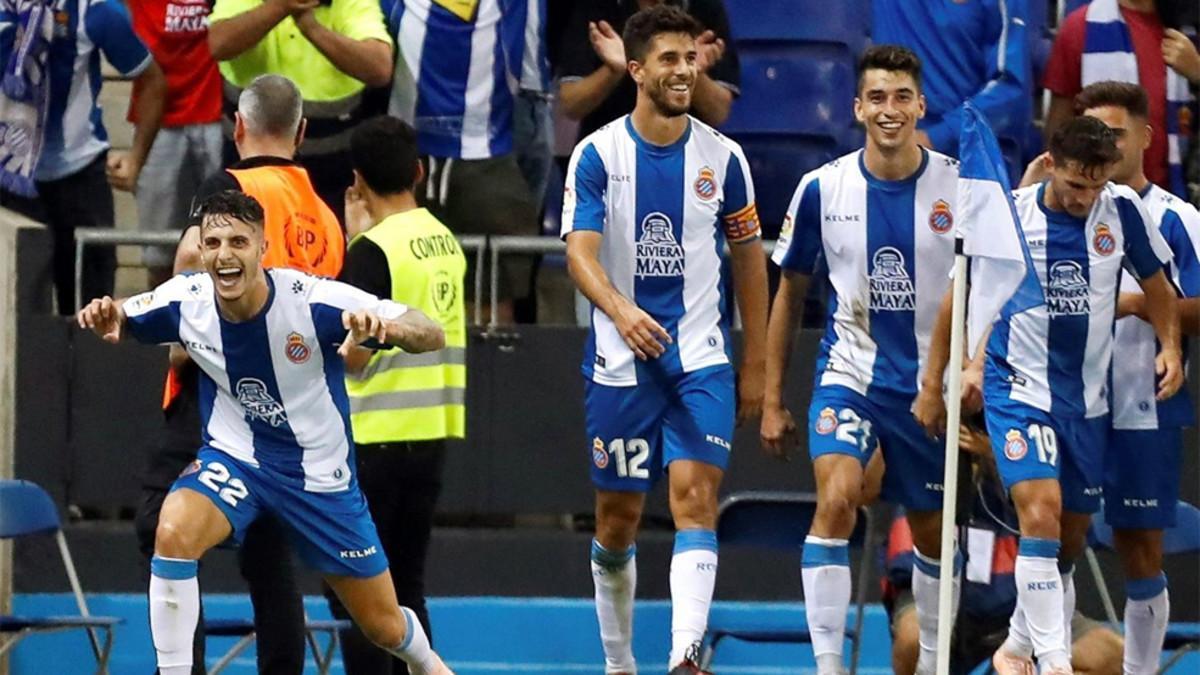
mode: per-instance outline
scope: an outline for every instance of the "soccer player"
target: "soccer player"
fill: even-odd
[[[623,36],[630,74],[639,89],[635,109],[586,137],[574,150],[566,181],[562,233],[567,242],[569,274],[592,305],[592,325],[582,369],[586,382],[587,451],[596,492],[596,533],[591,554],[597,612],[608,674],[637,672],[632,649],[632,608],[636,578],[634,542],[647,493],[664,472],[668,472],[670,506],[677,532],[671,568],[672,636],[668,668],[672,674],[700,673],[698,647],[706,628],[718,561],[715,528],[718,488],[729,459],[735,418],[735,378],[730,363],[732,346],[721,253],[729,242],[734,284],[744,329],[744,347],[736,394],[736,418],[756,417],[761,406],[767,302],[766,268],[748,163],[738,145],[687,114],[697,79],[695,39],[703,30],[691,17],[675,7],[657,6],[637,13],[627,22]]]
[[[1115,134],[1102,120],[1081,116],[1062,125],[1051,137],[1047,181],[1014,192],[1016,208],[1046,302],[1022,313],[1004,309],[985,345],[984,358],[973,363],[963,378],[969,389],[977,387],[982,367],[982,387],[987,425],[1001,477],[1016,507],[1021,535],[1015,569],[1018,599],[1006,641],[993,657],[993,665],[1000,675],[1033,673],[1033,655],[1042,674],[1071,673],[1065,617],[1074,614],[1073,561],[1083,549],[1091,515],[1099,508],[1105,451],[1109,430],[1108,382],[1119,281],[1123,268],[1134,276],[1145,295],[1146,314],[1162,347],[1155,361],[1158,401],[1171,397],[1183,382],[1176,296],[1162,270],[1171,254],[1134,189],[1109,183],[1122,159]],[[944,365],[931,363],[930,368],[940,373]],[[948,343],[948,331],[936,339]]]
[[[809,450],[817,482],[818,507],[802,553],[802,577],[807,618],[819,674],[842,673],[844,629],[851,592],[848,546],[862,492],[863,468],[879,443],[887,461],[882,498],[905,505],[915,542],[913,590],[920,626],[920,673],[932,672],[935,665],[943,463],[942,444],[926,434],[910,412],[919,389],[941,395],[942,380],[921,382],[919,372],[928,350],[931,330],[953,266],[953,224],[959,164],[951,158],[919,147],[914,130],[925,112],[918,57],[906,48],[882,44],[866,50],[860,59],[855,114],[867,131],[865,147],[806,174],[795,191],[773,258],[783,271],[768,330],[767,383],[761,431],[763,444],[771,451],[785,455],[797,429],[781,398],[792,338],[810,276],[824,257],[831,284],[828,324],[816,366],[816,382],[808,413]]]
[[[127,334],[144,343],[181,343],[203,372],[200,381],[203,439],[196,461],[180,475],[163,506],[156,535],[149,594],[151,627],[161,675],[184,675],[192,669],[192,638],[199,611],[197,563],[206,551],[231,537],[237,542],[258,515],[269,512],[290,528],[298,551],[308,564],[322,572],[364,632],[380,647],[405,660],[417,674],[443,675],[450,672],[431,648],[413,612],[397,603],[382,547],[356,479],[342,356],[360,342],[378,348],[382,342],[414,353],[442,348],[445,339],[439,326],[419,312],[339,283],[284,269],[264,270],[263,209],[254,199],[240,192],[224,191],[207,198],[200,208],[202,258],[206,274],[179,275],[152,291],[121,301],[97,298],[79,311],[78,323],[114,344]]]
[[[1114,537],[1126,579],[1124,672],[1130,675],[1148,675],[1157,672],[1169,615],[1167,581],[1162,569],[1162,530],[1174,526],[1181,474],[1182,427],[1196,424],[1194,408],[1185,388],[1166,400],[1155,401],[1155,333],[1147,320],[1147,298],[1129,276],[1122,277],[1117,315],[1114,349],[1123,356],[1113,360],[1111,429],[1104,465],[1103,495],[1106,521],[1114,527]],[[1147,93],[1139,85],[1119,82],[1101,82],[1085,87],[1076,98],[1076,107],[1082,114],[1097,118],[1114,130],[1122,156],[1112,180],[1138,192],[1149,216],[1171,250],[1170,277],[1186,299],[1180,301],[1181,329],[1183,333],[1200,334],[1200,211],[1147,179],[1143,169],[1143,155],[1150,142]]]

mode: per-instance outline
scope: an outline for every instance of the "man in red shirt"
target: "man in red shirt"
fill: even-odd
[[[1145,175],[1154,183],[1168,190],[1172,189],[1169,173],[1167,103],[1167,70],[1168,66],[1193,83],[1200,82],[1200,55],[1192,41],[1180,31],[1164,27],[1153,0],[1118,0],[1120,13],[1128,30],[1137,64],[1138,82],[1147,92],[1149,99],[1149,123],[1152,128],[1151,143],[1144,156]],[[1067,16],[1061,25],[1046,67],[1043,85],[1053,94],[1043,136],[1048,139],[1059,124],[1074,117],[1073,99],[1084,87],[1082,67],[1087,31],[1087,4]],[[1181,130],[1182,135],[1195,137],[1195,118],[1185,112],[1179,115],[1180,121],[1191,128]]]
[[[167,97],[160,131],[147,158],[137,185],[136,196],[140,229],[148,231],[159,231],[182,227],[188,222],[188,210],[195,188],[220,170],[223,144],[221,130],[222,80],[207,43],[209,0],[134,0],[128,4],[134,30],[164,71],[167,82]],[[173,250],[159,247],[147,247],[142,259],[151,271],[151,284],[162,282],[172,273]],[[135,85],[129,111],[129,120],[136,124],[136,102],[141,92]]]

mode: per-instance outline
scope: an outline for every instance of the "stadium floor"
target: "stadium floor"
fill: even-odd
[[[465,597],[431,599],[430,607],[438,649],[459,675],[481,675],[493,673],[602,673],[602,656],[590,599]],[[92,614],[122,617],[126,622],[117,629],[110,671],[113,675],[153,673],[153,653],[149,632],[145,597],[133,594],[94,594],[87,598]],[[28,638],[14,651],[10,675],[86,675],[95,671],[87,641],[80,630]],[[713,668],[721,675],[794,675],[815,672],[808,646],[745,645],[731,642],[722,645]],[[654,672],[656,662],[665,662],[668,645],[670,610],[668,601],[640,601],[635,611],[635,652],[645,672]],[[783,627],[803,618],[801,605],[789,603],[715,603],[712,621]],[[884,611],[878,604],[867,607],[864,622],[865,639],[858,673],[876,675],[890,672],[890,647]],[[45,615],[75,613],[74,599],[68,594],[16,594],[12,600],[15,614]],[[248,617],[250,603],[245,595],[205,595],[205,612],[209,619]],[[232,675],[254,674],[254,653],[251,648],[222,672]],[[329,618],[324,598],[307,596],[306,606],[311,619]],[[210,666],[233,644],[233,640],[213,638],[208,643]],[[1191,654],[1173,672],[1200,672],[1200,655]],[[338,660],[331,673],[343,673]],[[311,664],[305,673],[317,672]]]

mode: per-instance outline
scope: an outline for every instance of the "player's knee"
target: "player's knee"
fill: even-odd
[[[702,482],[698,482],[689,485],[677,487],[672,485],[670,504],[677,527],[686,526],[694,527],[698,526],[712,528],[715,523],[717,499],[715,487]]]
[[[619,548],[626,547],[634,541],[640,521],[641,509],[635,504],[607,504],[597,510],[597,539],[606,547],[615,546]]]
[[[841,536],[846,536],[853,530],[857,500],[856,495],[848,495],[843,491],[831,491],[819,495],[815,520],[830,534]]]
[[[1061,538],[1061,501],[1056,495],[1038,495],[1018,505],[1018,511],[1022,535],[1044,538],[1057,539]]]
[[[197,547],[194,542],[194,537],[190,536],[186,528],[172,518],[160,518],[155,534],[154,550],[156,554],[164,557],[188,560],[198,559],[201,551],[196,550]]]

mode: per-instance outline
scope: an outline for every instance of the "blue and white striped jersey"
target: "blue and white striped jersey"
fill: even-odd
[[[344,365],[336,350],[347,334],[342,322],[343,310],[371,309],[384,318],[395,319],[407,312],[407,306],[378,298],[345,284],[280,267],[266,271],[271,291],[266,307],[254,319],[234,323],[220,317],[211,277],[206,274],[178,275],[154,290],[127,299],[123,306],[131,336],[144,343],[180,343],[201,369],[200,402],[203,443],[252,466],[267,465],[309,492],[333,492],[348,489],[352,480],[349,404],[344,382]]]
[[[417,132],[420,153],[441,158],[482,159],[513,152],[512,123],[513,100],[522,72],[522,62],[525,40],[524,21],[502,21],[504,12],[519,12],[523,20],[528,7],[513,0],[479,0],[475,2],[447,2],[436,0],[381,0],[383,11],[398,49],[389,113],[411,123]]]
[[[1156,402],[1157,382],[1154,361],[1157,351],[1156,336],[1150,324],[1137,317],[1126,317],[1116,321],[1114,350],[1120,357],[1112,359],[1112,423],[1114,428],[1146,430],[1176,428],[1195,424],[1195,411],[1185,387],[1167,401]],[[1195,207],[1152,183],[1148,190],[1142,194],[1142,203],[1172,252],[1170,275],[1178,290],[1187,298],[1200,297],[1200,214]],[[1141,293],[1141,289],[1131,277],[1127,275],[1122,278],[1120,288],[1122,292]]]
[[[948,286],[954,258],[954,227],[959,171],[958,161],[936,152],[924,151],[921,167],[909,178],[897,181],[880,180],[867,172],[861,149],[804,175],[793,196],[772,259],[786,271],[812,275],[820,259],[825,259],[831,284],[826,332],[822,339],[816,370],[816,386],[842,386],[893,405],[909,407],[919,388],[919,376],[928,353],[933,325]]]
[[[583,366],[584,375],[598,383],[611,386],[636,385],[649,368],[673,374],[729,363],[729,318],[726,307],[722,253],[726,241],[743,242],[759,237],[759,227],[749,166],[738,144],[690,116],[687,132],[671,146],[656,146],[639,137],[628,114],[595,131],[577,145],[570,161],[565,186],[561,236],[565,238],[573,231],[595,231],[604,235],[599,259],[615,289],[659,322],[675,340],[660,357],[647,363],[638,362],[610,318],[594,306]]]
[[[1137,194],[1127,187],[1110,183],[1104,188],[1086,220],[1049,210],[1043,205],[1044,185],[1032,186],[1014,192],[1015,205],[1045,298],[1045,304],[1016,314],[1005,307],[995,325],[987,346],[989,376],[985,396],[1005,397],[1057,415],[1092,418],[1109,412],[1107,384],[1112,353],[1115,308],[1122,267],[1140,279],[1154,274],[1170,260],[1170,252]]]

